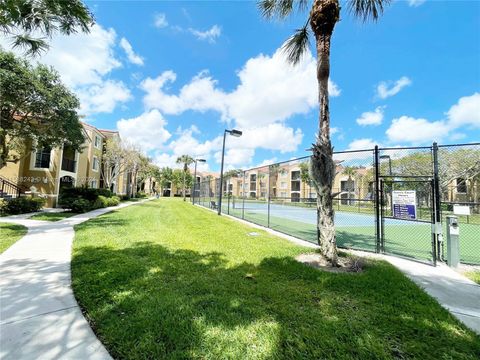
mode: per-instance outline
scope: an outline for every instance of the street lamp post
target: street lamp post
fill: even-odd
[[[195,162],[194,178],[193,185],[193,190],[192,195],[193,193],[192,200],[193,204],[195,204],[195,196],[197,184],[196,171],[197,173],[197,163],[200,162],[204,163],[207,161],[204,159],[196,159],[194,160]]]
[[[233,136],[235,137],[239,137],[242,135],[242,131],[237,130],[233,129],[234,130],[229,130],[225,129],[224,134],[223,140],[222,155],[221,167],[220,178],[219,197],[218,206],[218,215],[221,215],[222,198],[223,186],[223,174],[224,162],[225,146],[226,134],[228,133]]]

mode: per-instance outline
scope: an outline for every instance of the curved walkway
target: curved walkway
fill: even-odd
[[[99,209],[55,222],[30,220],[23,216],[16,216],[0,218],[0,222],[9,222],[23,225],[28,228],[28,233],[0,255],[0,359],[7,359],[111,359],[110,355],[96,337],[82,313],[73,295],[71,287],[71,249],[74,236],[73,226],[102,214],[140,202],[131,202],[114,207]]]

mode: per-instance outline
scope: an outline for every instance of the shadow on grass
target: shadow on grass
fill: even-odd
[[[331,274],[312,269],[288,257],[267,258],[257,265],[246,263],[230,264],[220,252],[202,253],[184,249],[169,249],[158,244],[140,242],[126,248],[84,247],[75,251],[72,264],[73,286],[77,299],[91,321],[94,329],[114,357],[123,359],[168,358],[219,358],[228,359],[270,358],[277,359],[429,358],[436,353],[448,358],[473,359],[480,355],[480,338],[465,330],[443,309],[396,270],[383,262],[371,263],[363,274]]]

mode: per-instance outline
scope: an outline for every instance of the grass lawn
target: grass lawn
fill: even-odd
[[[464,274],[466,276],[470,279],[478,284],[480,284],[480,271],[471,271]]]
[[[0,254],[2,253],[18,240],[23,237],[27,233],[27,229],[25,226],[11,223],[0,223]]]
[[[132,359],[392,359],[406,358],[478,359],[480,355],[480,338],[459,323],[435,301],[393,267],[384,262],[369,262],[362,274],[337,274],[322,272],[294,261],[295,256],[308,250],[266,233],[176,199],[162,198],[109,213],[76,226],[76,234],[73,247],[72,274],[75,295],[96,333],[115,358]],[[258,236],[249,235],[253,230]]]
[[[36,214],[29,218],[35,220],[53,221],[51,222],[62,220],[78,214],[77,213],[69,212],[53,212],[49,213],[45,212],[44,212]]]

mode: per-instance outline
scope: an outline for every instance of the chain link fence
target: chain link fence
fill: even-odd
[[[411,257],[423,261],[434,261],[436,250],[442,259],[443,246],[432,234],[436,218],[435,194],[440,190],[441,202],[439,214],[445,235],[445,218],[460,206],[469,207],[470,215],[459,215],[461,238],[461,262],[480,265],[480,143],[454,146],[439,146],[437,151],[433,147],[387,148],[340,152],[335,152],[336,172],[333,188],[337,245],[342,248],[382,252]],[[317,227],[316,192],[309,175],[310,156],[246,170],[237,175],[224,178],[222,207],[221,212],[315,243],[317,242]],[[218,178],[209,177],[201,180],[197,187],[195,203],[217,211],[220,184]],[[415,213],[413,217],[401,218],[395,212],[393,197],[401,191],[413,191],[415,198]],[[435,189],[435,150],[437,156],[439,190]]]

